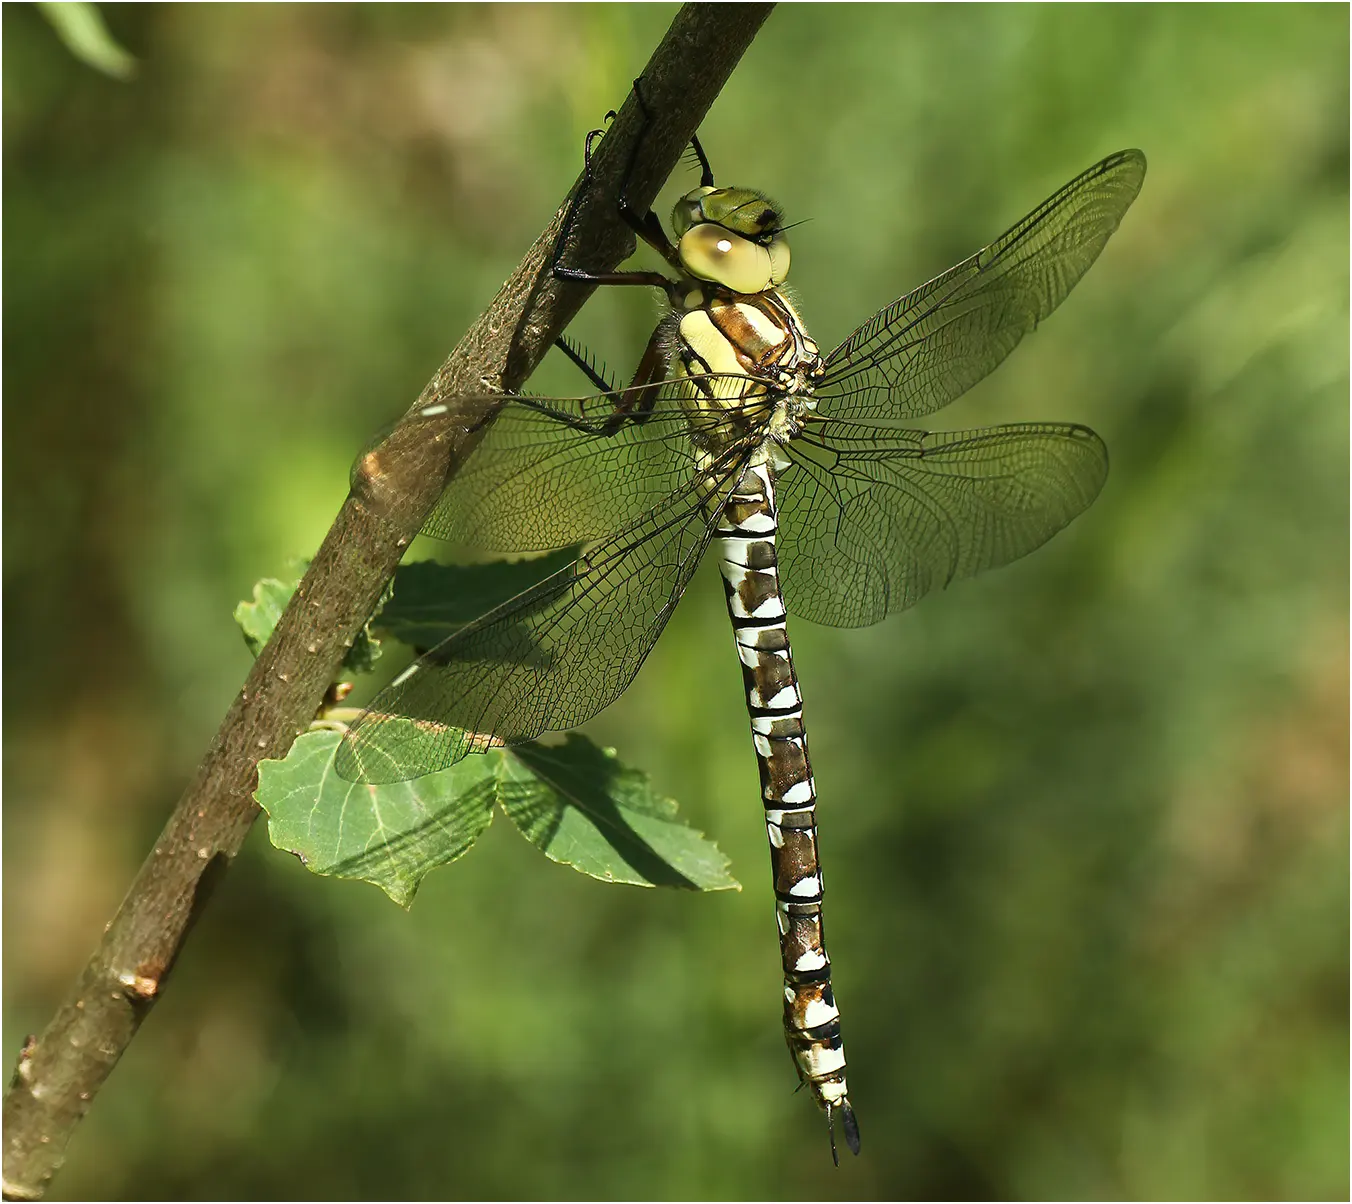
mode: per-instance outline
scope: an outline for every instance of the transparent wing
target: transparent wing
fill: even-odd
[[[725,455],[714,469],[687,479],[661,503],[587,550],[566,568],[462,629],[422,658],[376,698],[347,733],[336,758],[337,773],[346,780],[379,783],[404,780],[435,771],[493,743],[515,743],[581,724],[615,700],[633,679],[678,602],[711,539],[714,520],[748,453],[740,448]]]
[[[993,370],[1031,329],[1058,306],[1095,260],[1140,190],[1146,166],[1142,152],[1128,149],[1109,156],[1071,181],[988,247],[875,314],[827,357],[825,376],[816,391],[822,414],[851,420],[878,421],[915,419],[949,404]]]
[[[792,463],[780,476],[780,563],[789,612],[833,627],[863,626],[914,604],[933,588],[1014,561],[1039,547],[1090,505],[1107,479],[1107,451],[1098,436],[1083,426],[1052,424],[1010,425],[958,432],[924,433],[833,422],[799,436],[789,447]]]
[[[496,399],[498,407],[482,438],[458,470],[424,527],[422,533],[486,551],[509,552],[545,551],[603,538],[678,492],[698,470],[696,444],[713,419],[683,408],[680,399],[694,387],[724,400],[746,390],[746,378],[711,374],[660,381],[644,388],[641,398],[619,392],[569,400],[512,396]],[[467,403],[448,403],[425,421],[430,424],[462,422]],[[753,430],[770,418],[769,407],[751,400],[742,410],[744,425]]]

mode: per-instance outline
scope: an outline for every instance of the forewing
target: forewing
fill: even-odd
[[[571,565],[454,634],[378,695],[347,733],[336,757],[337,772],[346,780],[379,783],[404,780],[433,772],[494,743],[515,743],[581,724],[615,700],[633,679],[683,593],[710,540],[715,516],[741,465],[727,456],[720,471],[693,477],[640,518],[591,547]]]
[[[822,414],[845,419],[881,421],[916,419],[950,403],[992,371],[1035,326],[1058,306],[1095,260],[1140,190],[1146,167],[1142,152],[1128,149],[1109,156],[1074,179],[989,246],[878,312],[828,355],[825,375],[816,392]]]
[[[1107,479],[1107,451],[1098,436],[1083,426],[1055,424],[1010,425],[957,432],[927,433],[832,422],[822,429],[826,434],[804,434],[789,445],[792,463],[781,475],[780,563],[789,612],[830,626],[864,626],[914,604],[935,587],[1014,561],[1039,547],[1090,505]]]
[[[720,394],[745,381],[711,375],[654,382],[636,399],[617,393],[574,399],[542,399],[515,395],[492,400],[493,418],[484,425],[482,436],[457,470],[424,527],[422,533],[486,551],[509,552],[545,551],[603,538],[657,506],[684,485],[697,470],[692,440],[702,419],[683,410],[680,397],[698,384]],[[428,425],[461,422],[466,403],[433,406]]]

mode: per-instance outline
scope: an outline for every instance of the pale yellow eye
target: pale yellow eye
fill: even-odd
[[[678,246],[679,257],[687,270],[696,277],[715,282],[737,293],[752,294],[767,290],[774,282],[774,264],[769,250],[716,225],[705,223],[692,227],[681,236]]]
[[[788,273],[790,262],[790,250],[787,241],[781,236],[776,235],[767,248],[770,261],[770,277],[773,285],[778,286],[784,282]]]

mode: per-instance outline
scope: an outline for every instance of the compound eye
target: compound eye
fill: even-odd
[[[681,236],[678,246],[680,261],[693,276],[720,284],[736,293],[752,294],[764,291],[772,285],[773,268],[770,251],[718,225],[704,223],[693,227]]]
[[[770,275],[771,283],[776,286],[781,285],[787,277],[790,261],[790,250],[786,239],[781,235],[775,235],[766,248],[770,264]]]

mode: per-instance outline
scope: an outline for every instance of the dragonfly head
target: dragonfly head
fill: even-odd
[[[719,284],[738,294],[755,294],[783,284],[789,270],[790,254],[779,208],[763,194],[752,190],[703,186],[690,191],[675,204],[672,219],[681,264],[694,277]]]

